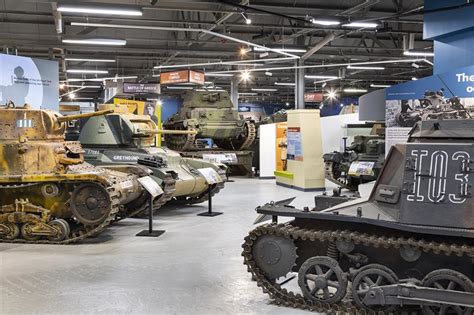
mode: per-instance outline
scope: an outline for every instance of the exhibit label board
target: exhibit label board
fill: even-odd
[[[443,115],[452,119],[472,118],[474,110],[474,65],[453,70],[443,73],[389,87],[386,91],[386,153],[388,153],[391,146],[398,143],[405,143],[408,138],[408,134],[417,121],[423,120],[434,119]]]
[[[200,85],[204,85],[204,75],[203,73],[191,70],[179,70],[181,71],[166,72],[160,73],[160,84],[164,84],[164,85],[168,84],[187,83],[195,83]]]
[[[58,111],[59,109],[59,67],[57,61],[44,60],[40,59],[10,55],[0,54],[0,104],[5,104],[9,101],[13,101],[16,105],[20,106],[27,103],[34,108],[52,109]]]

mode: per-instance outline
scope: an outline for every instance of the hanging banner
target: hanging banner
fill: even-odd
[[[322,102],[323,100],[323,94],[321,93],[311,92],[309,93],[304,93],[304,102],[312,103],[313,102]]]
[[[180,70],[182,71],[164,72],[160,74],[160,84],[167,84],[190,83],[194,83],[199,85],[203,85],[205,81],[204,78],[204,73],[194,71],[190,70]]]
[[[58,111],[59,109],[59,69],[58,62],[54,61],[10,55],[0,54],[0,106],[10,101],[14,102],[17,106],[21,106],[27,103],[34,108],[52,109]]]
[[[398,143],[405,143],[413,126],[419,121],[438,119],[471,119],[474,115],[474,65],[453,70],[448,72],[393,86],[386,89],[386,104],[385,108],[386,132],[386,153],[387,155],[391,146]]]
[[[287,160],[303,161],[303,152],[302,147],[301,136],[300,127],[288,127],[287,134],[288,142],[287,155]]]

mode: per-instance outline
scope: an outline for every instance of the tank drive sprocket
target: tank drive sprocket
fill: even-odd
[[[95,183],[84,183],[80,185],[73,191],[70,202],[72,212],[77,220],[85,225],[96,225],[103,221],[108,215],[111,209],[111,201],[108,191],[102,186]]]

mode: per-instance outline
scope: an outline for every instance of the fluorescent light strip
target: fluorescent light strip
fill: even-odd
[[[266,88],[253,88],[250,90],[257,92],[273,92],[278,91],[278,89]]]
[[[63,38],[62,43],[75,44],[97,45],[123,46],[126,45],[126,40],[116,39],[95,38],[91,38],[89,39],[64,39]]]
[[[232,77],[235,75],[228,73],[230,74],[224,73],[205,73],[205,76],[212,77]]]
[[[227,90],[219,89],[197,89],[194,91],[205,92],[224,92]]]
[[[434,55],[434,53],[433,52],[415,51],[405,51],[404,50],[403,55],[408,56],[420,56],[433,57]]]
[[[412,77],[411,80],[414,81],[418,80],[418,78],[414,77]]]
[[[350,65],[346,67],[348,68],[346,69],[350,69],[367,70],[383,70],[386,68],[384,67],[368,66],[359,66]]]
[[[58,12],[73,13],[95,14],[104,15],[113,15],[136,16],[142,16],[143,12],[139,9],[127,8],[128,9],[115,8],[97,7],[89,6],[91,7],[85,6],[84,7],[72,5],[58,4],[57,10]]]
[[[325,26],[331,26],[340,25],[341,23],[340,21],[332,20],[314,19],[315,18],[311,19],[311,23],[314,24]]]
[[[89,81],[94,82],[100,82],[108,80],[119,80],[132,79],[136,79],[139,77],[137,76],[121,76],[116,77],[112,77],[96,78],[69,78],[65,81],[70,82],[85,82]]]
[[[304,77],[307,79],[337,79],[340,77],[336,76],[320,75],[305,75]]]
[[[392,85],[377,84],[371,84],[370,87],[377,88],[386,88],[391,86]]]
[[[244,92],[240,93],[238,93],[239,97],[240,95],[245,96],[254,96],[258,95],[258,93]]]
[[[306,51],[306,49],[298,49],[284,48],[280,49],[276,48],[271,48],[275,51],[282,52],[305,53]],[[264,47],[254,47],[253,50],[259,52],[264,52],[271,51],[271,49],[268,49]]]
[[[82,88],[95,88],[97,89],[102,87],[100,86],[96,86],[92,85],[88,86],[84,85],[85,86],[81,85],[70,85],[66,84],[65,86],[67,87]]]
[[[352,22],[350,23],[341,25],[345,27],[358,28],[375,28],[379,25],[377,23],[359,22]]]
[[[283,82],[275,82],[274,84],[278,86],[295,86],[295,83]]]
[[[117,61],[113,59],[99,59],[81,58],[65,58],[66,61],[75,61],[92,62],[96,62],[113,63]]]
[[[365,89],[350,88],[347,88],[343,89],[344,92],[349,93],[365,93],[368,91]]]
[[[82,69],[67,69],[66,72],[69,73],[89,74],[106,74],[109,72],[106,70],[100,70]]]
[[[176,90],[191,90],[195,88],[191,86],[190,86],[166,86],[167,89]]]

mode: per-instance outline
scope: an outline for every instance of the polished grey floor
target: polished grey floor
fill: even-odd
[[[192,314],[303,314],[308,312],[271,305],[268,298],[253,282],[242,263],[241,246],[244,237],[251,228],[256,215],[254,209],[258,205],[271,200],[277,200],[297,196],[296,206],[313,205],[313,193],[305,193],[277,186],[272,180],[237,178],[213,199],[215,211],[224,211],[224,215],[211,218],[196,216],[199,212],[207,211],[206,204],[183,208],[165,207],[155,218],[155,228],[167,230],[160,238],[142,238],[133,236],[148,225],[146,220],[128,219],[113,226],[99,237],[86,243],[64,246],[0,244],[0,314],[43,314],[47,313],[76,314]]]

